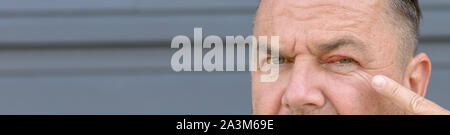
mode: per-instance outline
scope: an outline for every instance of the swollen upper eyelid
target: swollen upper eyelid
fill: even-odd
[[[330,58],[331,60],[334,56],[335,61],[334,59],[335,62],[343,59],[347,59],[348,58],[352,60],[352,62],[356,63],[356,64],[360,65],[360,61],[361,60],[357,59],[357,57],[345,55],[332,55],[324,58],[327,58],[325,59],[321,60],[325,62],[329,62],[331,61]]]

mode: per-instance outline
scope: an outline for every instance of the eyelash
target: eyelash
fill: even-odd
[[[350,72],[356,70],[356,68],[360,66],[360,63],[354,59],[350,57],[344,56],[335,55],[335,56],[328,57],[327,59],[320,61],[321,67],[328,71],[330,71],[341,74],[345,74]],[[278,64],[281,65],[292,63],[294,62],[294,60],[289,58],[287,58],[279,57]],[[272,61],[272,58],[268,56],[267,61],[269,63],[275,64],[276,63],[273,63],[278,61]]]
[[[343,62],[340,60],[349,60],[351,64],[352,63],[360,64],[354,59],[349,57],[341,56],[333,56],[329,58],[323,62],[321,63],[328,63]],[[280,57],[279,56],[279,61],[278,59],[279,64],[284,64],[286,62],[293,62],[293,60],[288,58]],[[272,62],[272,57],[268,57],[267,60],[268,63],[272,63],[273,61]]]
[[[268,63],[275,64],[281,64],[279,65],[284,64],[287,62],[292,62],[290,61],[289,60],[288,58],[279,57],[277,62],[279,63],[272,63],[275,62],[273,58],[272,57],[268,57],[267,60]]]
[[[347,60],[351,61],[348,63],[354,63],[359,65],[359,61],[358,63],[355,59],[349,57],[343,56],[332,56],[328,58],[325,60],[325,63],[331,63],[342,62],[342,60]]]
[[[360,66],[359,62],[352,58],[344,56],[332,56],[325,60],[325,61],[322,65],[322,67],[328,71],[331,71],[336,73],[345,74],[350,72],[356,70],[356,68]],[[347,60],[345,61],[349,63],[340,63],[338,62],[342,62],[342,60]]]

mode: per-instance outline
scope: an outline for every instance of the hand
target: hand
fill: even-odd
[[[420,115],[450,115],[450,112],[442,107],[429,100],[428,100],[423,97],[404,87],[393,80],[381,75],[378,75],[372,78],[371,86],[378,92],[382,95],[390,100],[403,109],[413,114]]]

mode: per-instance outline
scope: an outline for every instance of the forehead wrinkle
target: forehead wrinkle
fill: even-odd
[[[270,24],[266,28],[261,30],[267,30],[267,35],[273,35],[276,33],[281,33],[285,34],[294,29],[298,33],[304,32],[305,35],[301,34],[303,36],[315,36],[306,34],[309,31],[317,29],[323,30],[340,31],[347,31],[355,33],[359,33],[361,29],[367,30],[371,29],[372,25],[362,25],[369,23],[374,23],[378,16],[367,16],[377,9],[372,9],[381,1],[373,1],[369,2],[364,0],[359,4],[354,5],[343,2],[341,0],[337,1],[319,1],[319,3],[312,3],[308,1],[299,1],[295,0],[289,1],[289,0],[281,2],[282,1],[274,2],[277,0],[270,0],[264,5],[272,5],[269,9],[271,12],[264,14],[267,15],[265,19],[261,19],[260,23]],[[309,43],[301,44],[295,38],[293,46],[291,43],[287,44],[280,43],[280,50],[283,50],[288,55],[295,55],[293,53],[303,53],[304,49],[311,49]],[[273,23],[281,20],[283,20],[290,23]],[[280,35],[280,42],[285,36],[287,35]],[[294,37],[298,37],[297,33]],[[368,7],[366,8],[360,8],[362,7]],[[321,20],[325,18],[327,20]]]
[[[286,13],[283,13],[283,14],[294,18],[299,21],[310,20],[321,17],[328,17],[323,15],[334,15],[339,14],[341,19],[348,18],[353,18],[359,16],[361,16],[361,14],[366,14],[364,10],[360,10],[346,6],[342,5],[333,4],[327,3],[329,4],[318,4],[305,6],[301,6],[293,4],[293,5],[285,10]]]
[[[320,52],[328,52],[343,47],[348,47],[353,48],[357,50],[362,52],[363,54],[367,53],[367,45],[365,44],[361,41],[353,37],[349,36],[344,36],[346,37],[342,37],[335,39],[337,40],[330,41],[332,42],[323,43],[315,47]]]
[[[271,43],[267,43],[267,52],[260,52],[259,45],[257,47],[257,51],[261,53],[266,53],[270,55],[272,52],[273,51],[278,51],[280,57],[292,57],[292,53],[291,51],[290,53],[291,49],[285,48],[284,49],[280,43],[278,49],[279,50],[277,50],[273,48],[272,47]],[[290,45],[289,47],[291,47]]]
[[[352,29],[356,29],[360,27],[365,27],[367,26],[362,26],[359,24],[364,24],[376,22],[377,18],[378,17],[370,16],[374,10],[372,9],[361,9],[360,6],[364,7],[371,6],[364,3],[355,5],[347,4],[344,2],[337,1],[337,3],[332,3],[325,1],[323,1],[317,4],[310,4],[307,2],[297,2],[299,1],[288,4],[290,5],[276,14],[280,17],[282,16],[290,18],[291,22],[294,22],[300,25],[302,25],[301,28],[306,29],[310,29],[314,27],[333,30],[334,29],[340,29],[345,28]]]

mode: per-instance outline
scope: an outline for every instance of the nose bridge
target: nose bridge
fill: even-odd
[[[287,106],[291,109],[295,109],[308,107],[311,109],[321,107],[325,103],[325,99],[318,85],[317,78],[319,75],[313,62],[313,60],[308,60],[308,58],[296,59],[294,66],[290,79],[290,81],[282,98],[282,103]]]
[[[313,71],[312,64],[305,58],[296,58],[296,59],[292,72],[286,93],[288,92],[303,93],[307,91],[311,84],[309,83],[309,79],[308,79],[311,73],[313,73]]]

